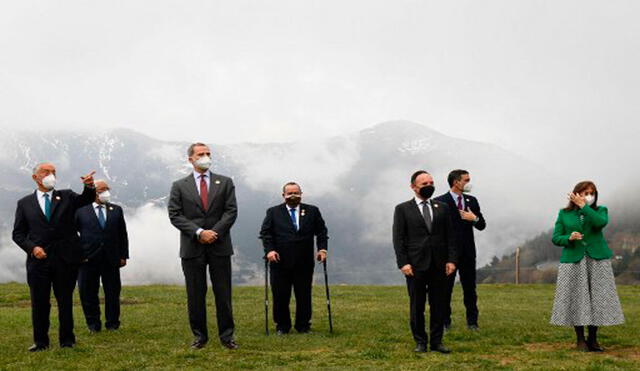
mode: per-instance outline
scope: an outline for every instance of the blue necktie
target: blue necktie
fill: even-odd
[[[296,231],[298,230],[298,227],[296,219],[296,209],[292,208],[291,210],[290,208],[290,214],[292,222]]]
[[[44,205],[45,203],[45,216],[48,222],[51,218],[51,201],[48,194],[46,192],[44,195],[45,200]]]
[[[98,210],[98,221],[101,228],[104,229],[105,227],[106,222],[104,213],[103,212],[103,207],[104,206],[101,205],[97,206]]]

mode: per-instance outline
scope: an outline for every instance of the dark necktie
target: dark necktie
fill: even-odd
[[[98,221],[101,228],[104,229],[106,224],[105,216],[104,213],[102,204],[97,206],[98,212]]]
[[[290,209],[290,214],[292,222],[296,231],[298,230],[298,227],[296,217],[296,210],[297,209],[294,208]]]
[[[205,179],[208,175],[202,174],[200,176],[200,196],[202,203],[203,208],[206,212],[207,211],[208,203],[208,193],[207,184]]]
[[[428,201],[423,201],[422,204],[423,218],[424,216],[425,223],[429,231],[430,232],[431,232],[432,226],[432,220],[430,212],[429,213]]]
[[[46,192],[43,197],[44,197],[45,201],[44,200],[45,208],[45,216],[48,222],[51,218],[51,201],[48,194]]]
[[[459,210],[463,210],[464,208],[462,202],[462,196],[460,195],[458,195],[457,200],[457,207]]]

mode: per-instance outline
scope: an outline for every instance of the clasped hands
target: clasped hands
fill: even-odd
[[[199,242],[203,244],[212,244],[217,241],[218,237],[219,236],[217,232],[212,230],[202,230],[204,231],[200,232],[199,238]]]
[[[400,268],[401,271],[405,276],[410,277],[414,276],[413,267],[409,264],[407,264]],[[446,275],[448,276],[452,274],[456,271],[456,266],[454,263],[448,262],[450,263],[446,263],[445,270]]]

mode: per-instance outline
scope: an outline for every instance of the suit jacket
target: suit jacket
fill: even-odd
[[[300,203],[299,229],[296,231],[285,203],[268,208],[260,232],[260,238],[263,243],[265,254],[274,251],[278,252],[280,259],[279,266],[289,268],[297,265],[314,266],[314,236],[318,250],[327,249],[328,245],[328,238],[326,225],[319,210],[316,206]]]
[[[473,196],[465,194],[462,195],[465,202],[465,210],[473,212],[479,219],[476,223],[464,220],[458,214],[457,201],[448,192],[435,198],[435,199],[448,205],[452,215],[452,219],[458,252],[461,257],[465,257],[476,258],[476,250],[473,227],[480,231],[486,229],[486,222],[481,212],[477,199]]]
[[[581,209],[571,210],[560,210],[555,225],[552,238],[552,241],[555,245],[563,247],[562,254],[560,260],[561,263],[575,263],[580,261],[586,255],[596,260],[607,259],[611,258],[612,254],[603,235],[603,229],[608,223],[608,209],[604,206],[599,206],[594,210],[591,206],[586,206]],[[569,241],[570,234],[575,231],[579,232],[583,234],[583,240]]]
[[[54,190],[52,194],[51,207],[51,220],[47,220],[39,204],[36,191],[18,201],[15,216],[14,227],[12,237],[15,243],[27,253],[30,258],[34,247],[40,246],[46,251],[48,258],[55,256],[70,264],[78,264],[84,260],[84,255],[78,237],[74,216],[77,209],[93,202],[95,198],[95,188],[90,188],[85,186],[82,194],[78,194],[69,189],[63,190]]]
[[[233,252],[230,230],[237,217],[237,206],[233,181],[227,177],[209,172],[210,180],[208,195],[208,207],[206,212],[203,208],[194,177],[193,173],[173,183],[168,204],[169,217],[172,224],[181,231],[180,242],[180,258],[192,258],[200,256],[208,249],[212,249],[212,254],[220,256],[231,256]],[[211,245],[199,243],[196,232],[199,228],[215,230],[218,234],[218,239]]]
[[[432,267],[443,271],[447,262],[457,263],[458,261],[455,239],[449,207],[444,203],[432,199],[433,216],[431,233],[428,229],[419,207],[413,199],[397,205],[394,212],[393,228],[393,242],[398,268],[410,263],[414,270],[425,271]]]
[[[122,208],[120,206],[110,203],[106,203],[104,210],[106,217],[106,221],[105,228],[100,227],[96,213],[92,203],[77,210],[75,216],[75,220],[80,236],[80,243],[85,255],[89,260],[99,256],[100,252],[104,252],[108,264],[115,267],[119,267],[120,259],[129,259],[128,234]]]

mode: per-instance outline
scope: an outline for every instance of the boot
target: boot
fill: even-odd
[[[588,335],[587,344],[589,351],[594,352],[603,352],[604,350],[599,344],[597,340],[597,331],[598,327],[596,326],[588,326]]]
[[[574,328],[576,333],[577,341],[577,350],[579,351],[586,352],[590,351],[587,343],[585,340],[584,331],[584,327],[582,326],[575,326]]]

